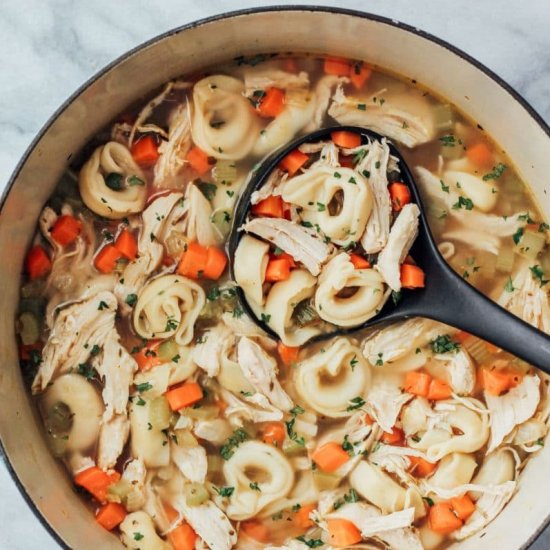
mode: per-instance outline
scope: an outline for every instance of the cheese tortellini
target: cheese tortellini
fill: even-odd
[[[99,436],[101,418],[104,411],[104,406],[100,396],[92,384],[79,374],[66,374],[56,379],[48,388],[41,401],[41,407],[44,413],[45,419],[49,434],[55,438],[62,438],[66,445],[66,450],[74,452],[84,451],[91,447],[97,440]]]
[[[387,296],[382,277],[378,272],[372,269],[356,269],[352,263],[348,254],[340,253],[328,262],[321,273],[315,296],[315,308],[322,319],[340,326],[355,326],[363,323],[377,314],[382,307]]]
[[[316,278],[304,269],[296,269],[291,272],[289,279],[274,284],[267,297],[264,308],[266,318],[269,319],[268,323],[281,339],[286,346],[299,346],[320,332],[316,327],[311,326],[301,327],[293,321],[293,313],[297,306],[302,302],[312,297],[315,290]]]
[[[296,367],[294,380],[297,392],[304,401],[313,409],[320,414],[333,418],[352,416],[355,407],[350,407],[352,400],[365,394],[370,386],[371,374],[369,366],[363,357],[359,348],[353,345],[346,338],[338,338],[322,353],[318,353],[303,361]]]
[[[226,511],[229,518],[237,520],[247,519],[255,515],[267,505],[286,496],[290,491],[294,483],[294,473],[292,467],[284,455],[273,446],[256,441],[248,441],[241,444],[231,457],[224,463],[223,470],[226,483],[234,488]]]
[[[330,238],[331,242],[341,245],[345,245],[352,241],[359,241],[364,231],[372,209],[373,203],[372,194],[365,178],[357,172],[349,168],[320,165],[298,176],[288,180],[284,186],[282,195],[284,200],[299,206],[302,210],[300,215],[305,220],[314,225],[318,225],[322,233]]]
[[[233,77],[222,75],[214,75],[202,79],[194,85],[193,95],[192,135],[195,143],[210,156],[220,159],[238,160],[243,158],[249,153],[257,139],[259,132],[258,120],[250,108],[250,103],[244,96],[244,84],[240,80]]]
[[[164,339],[173,337],[176,342],[181,345],[185,345],[192,341],[195,322],[206,301],[205,293],[201,286],[187,278],[176,275],[164,275],[152,280],[140,291],[133,315],[134,328],[138,335],[146,339],[159,338]]]
[[[234,267],[235,279],[237,283],[242,289],[248,299],[253,301],[259,305],[263,305],[265,300],[263,290],[263,285],[266,271],[269,259],[269,244],[265,242],[248,235],[244,235],[240,241],[235,253]]]
[[[418,438],[409,438],[408,444],[413,448],[425,451],[429,461],[434,462],[439,460],[451,453],[457,452],[470,453],[477,451],[484,446],[489,437],[489,423],[487,414],[481,414],[463,405],[459,405],[450,401],[439,403],[441,420],[424,432],[418,441],[414,440]]]
[[[83,201],[90,210],[99,215],[111,219],[119,219],[134,213],[141,212],[145,205],[147,194],[144,175],[134,160],[129,150],[122,144],[115,142],[108,142],[95,150],[88,161],[83,166],[79,175],[79,188]]]

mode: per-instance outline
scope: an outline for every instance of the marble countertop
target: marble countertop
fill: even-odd
[[[89,2],[74,0],[20,0],[16,2],[2,2],[0,13],[0,33],[3,38],[0,61],[0,192],[4,187],[18,160],[36,133],[60,104],[81,84],[106,64],[136,45],[170,29],[194,20],[234,9],[281,4],[333,5],[375,13],[400,20],[447,40],[485,64],[520,92],[550,124],[550,31],[550,2],[543,0],[516,2],[497,0],[437,0],[394,0],[390,1],[370,0],[309,1],[213,0],[202,2],[195,0],[164,0],[158,3],[147,0],[96,0]],[[58,547],[27,507],[4,466],[0,462],[0,523],[2,527],[0,550],[52,550]],[[537,550],[550,548],[549,530],[531,548]]]

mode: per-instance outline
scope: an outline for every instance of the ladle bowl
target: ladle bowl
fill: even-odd
[[[425,287],[412,290],[402,289],[399,300],[389,299],[379,313],[364,323],[351,328],[336,328],[313,337],[310,341],[318,341],[368,328],[381,327],[390,323],[418,316],[441,322],[465,331],[485,340],[550,374],[550,337],[498,305],[475,288],[449,266],[439,251],[428,224],[421,196],[412,173],[397,147],[388,139],[390,153],[399,160],[400,180],[409,186],[413,200],[420,208],[419,233],[411,249],[411,255],[425,273]],[[385,137],[368,129],[352,126],[336,126],[322,129],[300,137],[277,151],[255,167],[237,205],[228,246],[231,274],[234,280],[235,251],[244,232],[239,229],[249,216],[252,194],[262,187],[284,157],[302,144],[331,140],[331,133],[335,131],[350,131],[361,135],[363,143],[374,140],[381,141]],[[272,336],[277,337],[269,325],[256,315],[241,288],[237,287],[237,293],[243,308],[259,327]]]

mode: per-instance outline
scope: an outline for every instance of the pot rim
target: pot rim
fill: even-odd
[[[203,18],[171,29],[139,44],[117,57],[95,73],[82,84],[56,109],[39,130],[17,163],[0,197],[0,216],[4,207],[6,200],[22,169],[38,143],[53,124],[76,99],[100,78],[122,62],[146,48],[181,32],[207,25],[221,20],[260,13],[272,12],[299,11],[320,12],[357,17],[388,25],[413,34],[444,48],[462,59],[482,72],[502,88],[518,102],[550,139],[550,127],[534,107],[505,80],[478,60],[452,44],[426,31],[395,19],[359,10],[330,6],[292,4],[290,5],[275,5],[234,10]],[[19,478],[7,454],[0,433],[0,454],[9,473],[20,493],[36,518],[57,543],[66,550],[71,550],[59,533],[53,528],[39,510]],[[535,542],[550,523],[550,512],[544,521],[533,535],[528,540],[525,547],[529,547]]]

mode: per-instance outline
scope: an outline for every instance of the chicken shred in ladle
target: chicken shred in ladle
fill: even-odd
[[[381,327],[385,324],[418,316],[445,323],[490,342],[550,374],[550,337],[509,312],[485,296],[452,270],[439,252],[427,222],[418,188],[410,170],[399,151],[388,141],[391,155],[397,158],[399,162],[401,180],[409,186],[413,200],[420,208],[419,233],[411,249],[411,255],[425,273],[425,287],[412,290],[402,289],[400,301],[387,300],[380,312],[362,324],[349,328],[339,328],[319,334],[311,339],[316,341],[328,339],[338,335],[352,333],[365,328]],[[339,126],[320,130],[299,138],[266,159],[255,169],[237,205],[229,245],[230,267],[234,279],[235,252],[244,232],[238,230],[249,217],[252,194],[263,186],[284,157],[302,144],[330,140],[332,132],[345,130],[360,134],[365,142],[371,140],[381,141],[383,136],[364,128],[349,126]],[[262,319],[258,318],[249,304],[243,291],[237,287],[237,292],[243,307],[256,324],[269,334],[276,336],[274,332]]]

